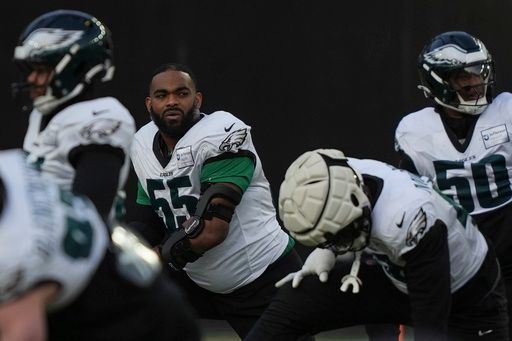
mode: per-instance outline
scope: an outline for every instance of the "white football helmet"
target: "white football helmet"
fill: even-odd
[[[367,244],[371,226],[370,215],[370,202],[363,190],[362,176],[347,163],[347,159],[341,151],[333,149],[317,149],[303,154],[291,164],[287,171],[279,192],[279,215],[285,226],[296,240],[307,246],[314,246],[327,247],[339,254],[349,251],[357,251],[363,249]]]

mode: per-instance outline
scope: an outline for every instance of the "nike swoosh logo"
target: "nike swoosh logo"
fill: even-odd
[[[484,336],[484,335],[492,333],[494,331],[491,329],[489,330],[484,330],[486,331],[479,330],[478,332],[478,336]]]
[[[229,132],[231,130],[235,123],[234,122],[231,126],[227,127],[224,128],[225,132]]]
[[[109,111],[109,109],[104,109],[102,110],[96,111],[92,111],[92,114],[95,116]]]
[[[399,228],[401,228],[403,224],[405,216],[405,212],[404,212],[401,220],[400,223],[396,223],[396,226]]]

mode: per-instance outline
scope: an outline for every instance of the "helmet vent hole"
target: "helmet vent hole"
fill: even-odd
[[[352,193],[350,197],[351,200],[354,206],[358,207],[359,205],[359,201],[356,196]]]
[[[321,182],[321,180],[314,180],[307,182],[306,185],[311,185]]]

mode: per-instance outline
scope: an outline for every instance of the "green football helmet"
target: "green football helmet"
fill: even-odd
[[[477,115],[483,112],[492,101],[492,92],[495,80],[495,72],[493,58],[486,48],[482,41],[463,31],[452,31],[439,34],[428,43],[420,54],[418,60],[419,75],[421,83],[418,88],[423,91],[427,98],[432,98],[437,104],[465,114]],[[464,71],[481,77],[484,90],[483,96],[475,100],[465,100],[449,82],[449,78],[452,73]]]
[[[22,71],[22,81],[13,85],[13,93],[18,94],[24,90],[28,90],[32,87],[27,82],[27,77],[36,65],[46,65],[54,72],[44,95],[38,97],[33,100],[32,106],[43,114],[47,114],[79,95],[96,82],[105,82],[112,79],[114,70],[113,59],[113,50],[111,34],[107,27],[94,17],[86,13],[72,10],[57,10],[45,14],[32,21],[21,35],[14,51],[14,61]]]

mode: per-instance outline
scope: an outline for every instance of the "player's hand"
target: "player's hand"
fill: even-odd
[[[292,287],[297,288],[304,277],[308,275],[312,275],[316,274],[321,282],[326,282],[328,279],[328,273],[334,266],[336,258],[335,254],[329,250],[320,248],[316,248],[307,258],[301,270],[289,274],[275,284],[276,287],[281,287],[286,283],[292,281]]]

